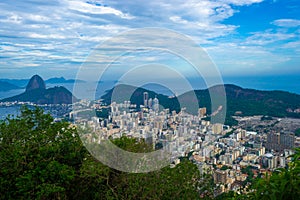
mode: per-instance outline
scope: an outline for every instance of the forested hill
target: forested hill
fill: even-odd
[[[39,104],[70,104],[74,101],[76,100],[76,99],[69,90],[68,91],[65,87],[59,86],[61,87],[55,87],[46,89],[46,85],[44,81],[40,76],[36,75],[34,75],[29,81],[24,92],[18,95],[1,100],[1,102],[9,102],[18,101],[27,102],[31,102]]]
[[[300,108],[300,95],[283,91],[266,91],[242,88],[238,86],[230,84],[224,84],[227,102],[227,117],[237,114],[244,116],[257,115],[267,115],[277,117],[293,117],[300,118],[300,113],[296,110]],[[190,91],[183,94],[177,97],[170,97],[153,92],[145,89],[127,85],[119,85],[109,91],[101,97],[106,103],[110,104],[112,94],[116,94],[112,101],[121,102],[130,99],[132,103],[139,105],[143,105],[143,92],[149,92],[149,98],[157,97],[163,107],[178,111],[180,108],[177,98],[185,101],[185,105],[189,105],[189,101],[192,101],[193,92],[195,92],[198,101],[199,107],[207,107],[208,113],[211,112],[210,92],[215,94],[216,96],[223,95],[218,93],[220,86],[215,86],[209,89]],[[187,110],[196,114],[198,112],[187,107]]]
[[[283,91],[265,91],[252,89],[248,89],[242,88],[238,86],[230,84],[226,84],[225,86],[227,105],[227,115],[233,116],[237,111],[241,115],[247,116],[254,115],[266,115],[278,117],[300,117],[300,113],[297,113],[297,111],[300,107],[300,95]],[[196,90],[195,93],[197,96],[198,101],[201,107],[204,106],[210,110],[210,100],[209,89],[203,90]],[[217,86],[210,88],[211,92],[218,95],[218,87],[221,86]],[[182,95],[185,99],[189,100],[188,96],[192,94],[188,92]]]

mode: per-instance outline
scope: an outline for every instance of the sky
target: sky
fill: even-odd
[[[58,77],[63,76],[67,78],[75,78],[82,64],[97,46],[107,40],[132,29],[152,27],[168,29],[187,36],[205,50],[223,76],[263,76],[292,75],[299,74],[300,70],[300,0],[294,0],[160,0],[130,0],[126,1],[118,0],[53,0],[49,1],[33,0],[1,0],[0,5],[0,78],[28,78],[35,74],[40,74],[43,78]],[[161,61],[158,55],[164,55],[160,53],[147,52],[145,59],[151,62],[173,65],[184,68],[182,61],[177,62],[175,58],[169,62]]]

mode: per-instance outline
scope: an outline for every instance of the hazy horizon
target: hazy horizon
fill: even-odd
[[[256,77],[252,76],[244,77],[223,77],[224,84],[233,84],[245,88],[270,91],[279,90],[294,93],[300,95],[300,88],[296,86],[298,86],[300,79],[300,75],[295,75],[291,76],[264,76]],[[106,90],[112,89],[115,83],[120,84],[115,80],[110,80],[98,84],[97,95],[98,96],[104,95]],[[168,88],[155,85],[156,84],[151,84],[143,88],[145,88],[154,91],[160,94],[169,95],[174,95]],[[0,99],[10,97],[21,93],[25,91],[25,88],[21,88],[23,89],[12,90],[4,92],[0,92]],[[206,89],[207,87],[202,79],[199,78],[198,80],[190,79],[193,89]],[[72,92],[74,83],[56,83],[50,84],[46,84],[47,88],[58,86],[63,86]],[[87,93],[83,91],[77,98],[82,98],[86,97]],[[180,92],[180,83],[178,89]],[[24,78],[29,80],[29,77]],[[181,93],[185,92],[183,87],[183,91]],[[93,81],[89,83],[94,83]]]

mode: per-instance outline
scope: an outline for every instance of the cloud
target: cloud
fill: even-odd
[[[2,67],[22,67],[40,65],[41,69],[47,75],[46,70],[64,67],[71,74],[76,74],[71,65],[77,70],[78,66],[98,44],[127,30],[138,28],[150,27],[167,28],[187,35],[201,45],[205,46],[210,54],[215,55],[213,59],[224,58],[224,62],[217,62],[223,71],[237,69],[241,66],[252,65],[258,67],[259,63],[256,58],[260,61],[274,59],[281,62],[283,57],[267,46],[277,42],[287,42],[286,46],[278,46],[282,48],[293,48],[297,45],[292,40],[299,39],[299,32],[286,31],[281,29],[297,28],[300,20],[292,19],[279,19],[271,22],[277,29],[257,31],[246,35],[239,35],[239,24],[225,22],[237,13],[241,7],[260,3],[264,0],[172,0],[153,0],[149,1],[141,0],[122,1],[118,0],[54,0],[50,1],[30,0],[21,0],[11,1],[5,0],[0,2],[0,48]],[[162,61],[156,55],[142,58],[149,61]],[[247,57],[243,56],[238,52],[243,52],[252,56]],[[238,56],[230,56],[235,52]],[[227,47],[228,43],[234,45]],[[230,61],[227,57],[235,61]],[[1,74],[5,76],[10,74]]]
[[[293,33],[279,32],[275,32],[271,30],[267,30],[263,32],[257,32],[247,38],[245,44],[246,44],[264,45],[274,43],[276,42],[288,40],[296,37],[297,35]]]
[[[88,2],[77,0],[68,0],[67,3],[69,9],[77,11],[84,13],[101,15],[110,14],[118,16],[125,19],[133,19],[134,17],[129,14],[123,12],[114,8],[95,3]]]
[[[209,54],[225,76],[235,76],[241,74],[240,70],[241,71],[248,75],[258,74],[265,73],[272,69],[272,66],[286,62],[290,60],[290,58],[284,55],[279,54],[271,51],[263,47],[251,45],[239,45],[235,43],[223,43],[212,47],[208,47],[207,50]]]
[[[295,27],[299,27],[300,25],[300,20],[292,19],[279,19],[272,22],[272,24],[273,24],[280,27],[288,27],[286,28]]]
[[[68,37],[64,35],[54,34],[40,34],[34,33],[30,33],[26,35],[30,38],[41,39],[65,39]]]
[[[225,3],[232,4],[240,6],[249,5],[256,3],[260,3],[264,1],[265,0],[219,0]]]

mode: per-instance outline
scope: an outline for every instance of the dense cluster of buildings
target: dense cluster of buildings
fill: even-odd
[[[213,175],[214,182],[216,186],[215,190],[216,194],[230,190],[241,191],[250,184],[252,179],[270,172],[277,168],[286,166],[290,160],[290,156],[293,152],[296,138],[294,133],[290,132],[270,133],[258,133],[254,131],[248,131],[238,126],[233,128],[222,124],[212,124],[208,121],[203,120],[206,116],[206,108],[200,108],[197,115],[192,115],[186,112],[184,108],[178,113],[165,109],[160,109],[158,98],[150,99],[147,93],[143,93],[143,104],[139,107],[129,101],[118,103],[113,102],[110,106],[110,111],[107,119],[100,119],[94,116],[90,119],[77,117],[77,123],[91,127],[95,134],[86,135],[87,139],[92,142],[99,142],[103,139],[112,138],[118,138],[123,136],[132,137],[145,140],[149,144],[153,146],[153,149],[163,148],[172,154],[172,167],[179,163],[182,157],[187,157],[196,164],[202,174],[209,173]],[[101,109],[101,104],[97,104],[97,109]]]
[[[214,180],[215,186],[215,194],[219,194],[226,191],[233,190],[241,192],[250,184],[252,179],[265,174],[270,173],[277,168],[286,167],[290,160],[289,156],[293,154],[293,148],[299,145],[300,138],[296,137],[294,133],[287,130],[279,131],[264,129],[264,131],[248,131],[245,126],[249,127],[250,121],[258,127],[260,118],[256,116],[240,119],[242,125],[233,127],[221,124],[211,124],[210,121],[204,120],[207,117],[206,108],[199,108],[198,115],[189,114],[183,107],[180,112],[172,111],[160,107],[158,98],[149,98],[149,94],[146,91],[143,95],[143,104],[139,106],[128,101],[120,103],[113,102],[109,105],[105,105],[100,101],[81,100],[73,105],[43,105],[44,109],[48,110],[58,116],[64,117],[67,113],[70,119],[74,119],[76,124],[85,127],[89,127],[92,132],[85,135],[86,140],[90,142],[98,142],[110,138],[119,138],[123,136],[135,138],[143,140],[155,149],[163,148],[171,153],[171,167],[176,166],[180,162],[183,157],[188,157],[198,168],[201,174],[211,174]],[[94,113],[102,110],[109,110],[107,117],[99,117]],[[6,104],[1,106],[15,106],[17,103]],[[266,121],[262,121],[266,126],[271,127]],[[34,106],[34,104],[28,104]]]

